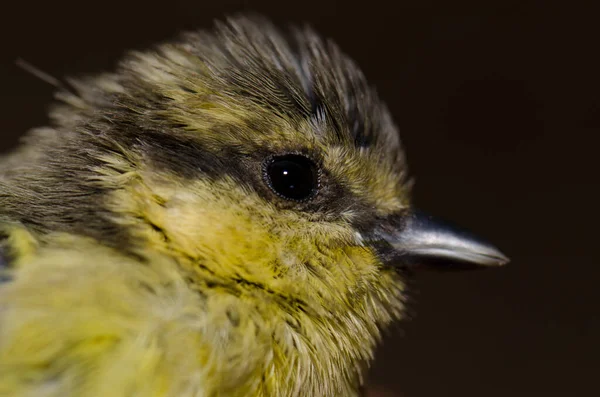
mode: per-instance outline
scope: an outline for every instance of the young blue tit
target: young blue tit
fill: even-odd
[[[305,28],[282,32],[261,17],[237,17],[218,24],[214,32],[191,32],[149,51],[129,53],[113,73],[71,82],[73,89],[58,92],[59,103],[51,111],[51,126],[30,132],[20,148],[0,161],[0,216],[2,280],[0,284],[0,396],[187,397],[358,396],[364,374],[383,329],[403,316],[406,271],[421,265],[437,267],[502,265],[508,259],[491,245],[439,223],[412,209],[405,160],[396,128],[389,113],[356,65],[333,44]]]

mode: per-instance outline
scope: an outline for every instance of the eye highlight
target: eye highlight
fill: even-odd
[[[285,199],[295,201],[305,201],[311,199],[317,193],[319,186],[319,170],[313,161],[304,155],[296,154],[287,154],[283,155],[269,157],[265,162],[264,167],[264,177],[267,184],[274,193]]]

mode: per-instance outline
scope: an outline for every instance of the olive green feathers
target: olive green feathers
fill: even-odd
[[[51,110],[51,126],[29,132],[20,148],[0,161],[0,229],[2,240],[0,299],[0,396],[262,396],[356,396],[382,330],[403,315],[406,279],[403,270],[421,264],[497,265],[507,259],[491,246],[412,211],[405,161],[396,128],[387,109],[355,64],[334,45],[307,29],[280,30],[261,17],[239,17],[217,24],[216,30],[192,32],[148,51],[128,53],[113,73],[74,81],[71,90],[58,92],[59,103]]]

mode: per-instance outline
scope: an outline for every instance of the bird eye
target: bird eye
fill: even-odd
[[[266,160],[264,171],[265,180],[270,188],[278,195],[288,200],[303,201],[311,198],[316,194],[319,183],[319,173],[317,167],[312,160],[302,155],[294,154],[286,154],[288,155],[274,156]]]

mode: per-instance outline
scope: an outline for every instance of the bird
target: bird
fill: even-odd
[[[181,397],[360,396],[367,370],[383,332],[405,316],[408,279],[415,268],[452,269],[500,266],[509,259],[490,243],[417,210],[411,202],[411,181],[398,129],[386,105],[358,67],[333,41],[323,38],[310,27],[282,27],[259,15],[235,15],[216,22],[214,28],[186,32],[149,49],[127,53],[112,72],[69,80],[57,93],[47,126],[27,132],[20,146],[0,159],[0,396],[108,396]]]

